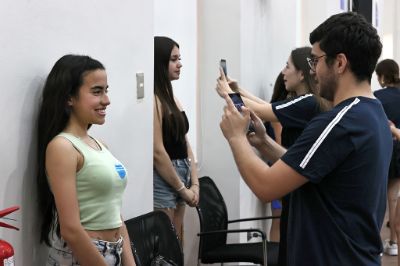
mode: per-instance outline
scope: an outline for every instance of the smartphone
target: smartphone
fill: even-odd
[[[240,93],[229,93],[229,95],[235,106],[239,112],[242,112],[242,106],[246,106],[245,105],[240,95]],[[248,133],[252,132],[256,132],[255,131],[254,125],[252,121],[251,120],[249,125],[248,132]]]
[[[225,59],[221,59],[220,62],[220,67],[222,68],[225,75],[226,77],[227,75],[227,70],[226,61]]]

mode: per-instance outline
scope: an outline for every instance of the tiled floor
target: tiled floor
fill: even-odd
[[[399,265],[397,263],[398,256],[389,256],[384,254],[382,258],[382,266],[395,266]],[[384,240],[389,238],[389,228],[386,227],[386,223],[388,220],[388,218],[387,213],[384,221],[384,225],[382,226],[381,235],[381,239]]]

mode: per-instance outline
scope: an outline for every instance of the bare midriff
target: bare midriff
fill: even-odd
[[[110,242],[117,242],[120,237],[122,232],[121,231],[121,227],[119,228],[112,229],[98,230],[94,231],[90,230],[86,230],[86,231],[90,237],[90,238],[98,240],[102,240]]]

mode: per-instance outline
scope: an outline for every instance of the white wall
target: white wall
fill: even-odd
[[[201,141],[201,131],[198,135],[199,130],[197,117],[199,105],[199,101],[196,99],[198,94],[197,79],[198,64],[197,57],[197,4],[196,0],[154,0],[154,35],[171,37],[179,44],[180,48],[182,67],[180,79],[173,82],[174,93],[181,103],[189,119],[190,127],[188,134],[190,144],[197,160],[199,169],[202,165],[201,148],[201,144],[199,148],[197,143]],[[184,227],[184,243],[185,265],[194,265],[194,261],[197,257],[197,233],[199,232],[198,219],[195,209],[187,206],[185,214]]]
[[[0,237],[11,243],[16,250],[16,265],[43,265],[43,250],[38,244],[38,232],[36,210],[35,164],[36,160],[36,133],[35,128],[40,94],[44,79],[57,59],[67,53],[87,54],[101,61],[107,68],[111,102],[105,125],[100,127],[94,127],[91,134],[104,140],[113,152],[128,168],[129,178],[127,190],[124,196],[123,214],[126,219],[152,210],[152,140],[153,50],[153,1],[122,0],[117,3],[106,1],[81,1],[77,0],[59,1],[46,0],[38,1],[22,0],[18,1],[2,0],[0,10],[0,72],[2,76],[1,93],[3,97],[0,109],[2,116],[0,167],[2,171],[0,178],[0,209],[13,205],[21,205],[21,210],[17,213],[9,216],[19,219],[13,223],[22,229],[18,232],[4,229],[0,229]],[[145,98],[141,101],[136,101],[136,89],[135,72],[140,70],[145,72]]]
[[[397,14],[400,14],[400,2],[398,1],[394,1],[393,11],[394,9],[395,11],[396,15],[392,17],[394,21],[393,23],[394,27],[394,58],[396,61],[396,62],[400,63],[400,19],[398,15]]]
[[[231,152],[223,136],[219,127],[220,120],[224,103],[217,94],[215,90],[216,79],[219,75],[218,64],[220,59],[224,57],[227,61],[228,74],[234,77],[240,77],[240,0],[233,1],[225,0],[216,1],[212,0],[205,0],[198,3],[199,42],[198,63],[199,69],[199,83],[201,110],[199,115],[201,124],[202,138],[201,148],[203,155],[200,176],[204,175],[208,175],[215,180],[223,195],[228,205],[229,214],[233,217],[239,217],[239,200],[238,196],[239,192],[239,175],[233,160]]]
[[[219,98],[215,90],[216,80],[219,74],[218,65],[220,59],[224,57],[227,61],[228,74],[234,77],[240,77],[240,0],[200,0],[198,4],[198,80],[200,108],[198,116],[200,123],[201,137],[201,141],[198,146],[202,153],[200,176],[207,175],[213,178],[225,199],[231,219],[239,217],[239,206],[240,202],[239,191],[239,183],[240,177],[233,160],[231,152],[221,132],[219,126],[223,105],[223,100]],[[185,260],[190,259],[188,265],[194,265],[197,258],[197,246],[194,246],[190,253],[185,254]]]
[[[274,83],[277,76],[284,67],[290,52],[295,46],[296,40],[296,28],[293,23],[288,23],[289,18],[296,19],[296,8],[293,8],[293,2],[269,1],[253,1],[241,0],[240,29],[240,82],[242,86],[250,91],[257,96],[268,101],[271,97]],[[263,204],[251,191],[241,178],[239,183],[240,193],[240,217],[246,217],[261,216],[270,214],[270,204]],[[260,227],[269,230],[268,223],[258,221],[241,224],[241,228]],[[246,241],[246,234],[241,234],[241,241]],[[283,12],[286,16],[282,16]]]
[[[317,0],[300,0],[301,4],[301,16],[299,19],[302,23],[301,33],[302,31],[301,40],[301,45],[310,45],[309,40],[309,35],[315,28],[329,17],[334,14],[346,11],[348,9],[342,10],[340,7],[340,2],[342,1],[347,2],[347,0],[335,0],[337,1],[327,0],[323,1]],[[346,8],[348,3],[345,3]]]
[[[190,144],[195,154],[197,154],[197,121],[196,117],[197,103],[196,99],[197,87],[197,9],[196,0],[154,0],[154,35],[161,36],[166,36],[172,38],[179,44],[182,62],[181,76],[179,80],[173,82],[174,93],[182,104],[188,117],[190,125],[190,129],[188,133]]]
[[[400,5],[399,1],[393,0],[374,0],[378,3],[379,19],[380,24],[378,26],[378,30],[383,46],[382,54],[380,60],[389,58],[393,59],[400,64],[400,20],[397,14],[400,12]]]

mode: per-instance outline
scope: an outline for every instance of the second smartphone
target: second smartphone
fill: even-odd
[[[229,95],[238,111],[241,112],[242,106],[246,106],[245,105],[240,95],[240,93],[229,93]],[[255,132],[254,124],[251,120],[249,126],[248,130],[249,134],[251,132]]]

